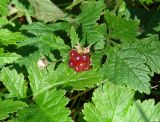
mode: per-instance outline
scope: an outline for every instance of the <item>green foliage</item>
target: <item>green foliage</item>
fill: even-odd
[[[32,105],[28,108],[24,109],[18,113],[20,117],[18,120],[21,122],[23,121],[32,122],[36,121],[41,122],[47,121],[48,122],[58,122],[62,121],[67,122],[71,122],[71,119],[69,117],[69,111],[68,109],[64,107],[67,103],[68,101],[64,96],[65,92],[61,90],[51,89],[53,90],[43,92],[36,97],[35,96],[34,100],[36,103],[36,105]]]
[[[151,99],[152,100],[147,100],[143,102],[137,101],[133,102],[134,91],[127,88],[113,85],[109,83],[108,83],[101,86],[94,92],[93,96],[93,103],[86,104],[83,111],[85,117],[84,117],[87,122],[100,122],[104,121],[111,122],[118,122],[116,121],[123,122],[133,122],[137,121],[140,122],[144,122],[148,121],[150,122],[157,121],[159,120],[159,116],[160,104],[156,104],[155,106],[155,101]]]
[[[8,13],[8,8],[7,10],[8,6],[9,0],[1,0],[0,3],[0,15],[3,16],[7,15]]]
[[[15,69],[11,70],[8,68],[3,68],[1,72],[1,76],[0,78],[3,83],[10,93],[10,97],[13,97],[24,98],[28,95],[26,93],[27,91],[27,85],[25,79],[24,81],[24,77],[23,74],[18,74],[16,70]]]
[[[23,102],[19,101],[7,100],[1,100],[0,98],[0,114],[1,112],[0,116],[0,120],[2,120],[10,116],[8,115],[11,113],[13,113],[19,110],[25,108],[23,107],[27,107],[27,104]]]
[[[105,14],[105,20],[106,20],[109,31],[109,37],[111,38],[118,39],[122,41],[134,41],[132,42],[136,41],[136,38],[135,38],[137,35],[138,26],[138,22],[136,20],[132,21],[134,20],[128,20],[124,18],[118,17],[120,16],[115,16],[113,13],[107,12]]]
[[[62,19],[66,16],[65,15],[61,9],[60,9],[53,3],[49,0],[40,0],[42,1],[29,0],[30,3],[33,8],[34,8],[35,16],[38,20],[46,22],[55,21],[61,19]]]
[[[3,45],[8,46],[6,45],[12,44],[16,44],[17,41],[21,41],[25,39],[26,37],[19,32],[12,32],[6,29],[1,29],[0,32],[0,44]]]
[[[160,29],[159,0],[117,0],[75,0],[71,1],[35,0],[1,0],[0,3],[0,121],[5,122],[69,122],[73,121],[86,122],[156,122],[160,121],[160,106],[159,97],[160,93],[159,88],[160,84],[159,80],[160,68],[160,42],[159,33]],[[85,71],[78,72],[73,69],[69,60],[73,63],[74,67],[90,64],[89,69]],[[72,49],[77,50],[76,59],[70,53]],[[77,46],[78,41],[82,47]],[[83,55],[88,52],[89,50],[89,54]],[[90,49],[85,48],[90,46]],[[88,59],[86,61],[85,55]]]
[[[53,32],[61,30],[65,30],[65,31],[69,32],[70,24],[66,22],[60,22],[51,24],[47,24],[39,22],[35,22],[29,25],[22,25],[21,30],[28,30],[26,31],[35,35],[50,34],[54,33]]]
[[[21,58],[21,56],[15,53],[11,53],[7,52],[8,53],[0,53],[0,65],[2,65],[12,63],[16,61],[20,58]]]
[[[101,42],[103,42],[104,39],[102,39],[103,37],[103,33],[100,33],[97,29],[98,27],[99,29],[99,27],[96,22],[99,18],[102,12],[102,11],[105,7],[102,1],[92,1],[94,2],[89,2],[83,5],[81,14],[77,17],[77,21],[81,23],[82,24],[83,38],[83,44],[87,39],[87,41],[89,44],[93,44],[100,41]],[[94,13],[93,11],[94,9]]]

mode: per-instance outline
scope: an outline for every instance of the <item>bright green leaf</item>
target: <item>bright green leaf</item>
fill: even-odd
[[[6,16],[8,13],[8,6],[9,0],[1,0],[0,3],[0,15],[2,15]]]
[[[15,53],[11,53],[7,52],[9,53],[1,53],[0,56],[0,65],[2,65],[12,63],[16,61],[17,59],[21,58],[21,56]]]
[[[50,122],[71,122],[71,119],[69,117],[69,110],[65,107],[68,102],[68,100],[64,97],[65,93],[64,91],[60,90],[53,89],[49,91],[44,91],[44,92],[40,94],[35,98],[34,99],[37,104],[33,106],[33,105],[29,108],[23,110],[19,113],[20,119],[19,117],[19,121],[26,121],[27,119],[27,122],[45,122],[43,121]]]
[[[87,104],[85,104],[83,112],[84,116],[84,119],[88,122],[134,122],[158,122],[160,119],[160,103],[157,103],[155,106],[155,101],[151,99],[150,100],[146,100],[142,102],[140,102],[140,100],[133,102],[134,92],[134,91],[128,88],[117,86],[113,84],[109,83],[108,83],[101,86],[95,91],[93,95],[92,102]]]
[[[3,45],[8,46],[6,45],[12,44],[16,44],[17,41],[21,41],[25,39],[26,37],[19,32],[12,32],[6,29],[1,29],[0,32],[0,44]]]
[[[136,101],[128,110],[124,118],[123,122],[148,122],[146,121],[151,122],[156,122],[160,121],[160,103],[159,103],[155,105],[155,101],[152,99],[148,100],[146,100],[142,102],[139,101],[141,100]]]
[[[0,120],[2,120],[8,117],[9,117],[9,113],[13,113],[16,112],[21,109],[28,106],[27,105],[27,104],[23,102],[19,101],[7,100],[3,100],[5,101],[0,100]]]
[[[71,27],[70,34],[70,36],[72,47],[73,48],[77,45],[80,39],[78,38],[78,34],[76,34],[76,32],[74,28],[75,27]]]
[[[121,87],[107,83],[102,86],[98,86],[100,87],[94,92],[92,100],[94,102],[92,103],[85,104],[83,112],[84,114],[84,119],[88,121],[86,122],[116,122],[121,120],[122,119],[121,117],[125,115],[129,104],[130,104],[132,100],[134,95],[134,91],[130,89],[123,87]]]
[[[25,98],[27,94],[26,95],[27,91],[27,85],[24,79],[24,78],[23,74],[18,74],[16,70],[12,69],[14,70],[10,70],[9,68],[3,68],[1,72],[1,76],[0,78],[3,83],[10,93],[11,98],[12,97]]]

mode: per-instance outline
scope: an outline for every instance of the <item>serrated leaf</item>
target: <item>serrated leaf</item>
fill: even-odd
[[[131,42],[132,40],[132,42],[136,41],[136,40],[135,36],[136,37],[138,33],[137,34],[138,28],[138,22],[134,20],[127,20],[124,18],[122,18],[118,16],[116,16],[112,13],[106,12],[105,15],[105,19],[107,23],[107,25],[109,29],[109,36],[112,38],[116,39],[120,39],[122,41],[127,41]]]
[[[46,22],[56,21],[60,19],[62,19],[66,16],[65,15],[62,10],[57,7],[54,3],[49,0],[29,0],[29,1],[31,5],[32,6],[33,6],[35,13],[35,17],[39,20]]]
[[[42,83],[45,84],[43,83],[48,83],[47,78],[47,74],[45,69],[39,69],[38,66],[39,65],[33,64],[28,68],[29,78],[30,84],[33,94],[33,96],[36,96],[48,88],[48,85],[47,85],[43,87],[42,88]]]
[[[45,35],[41,35],[43,36],[33,38],[27,39],[22,42],[18,43],[17,46],[20,47],[28,45],[35,45],[37,47],[42,47],[43,49],[43,45],[48,45],[48,47],[52,47],[53,49],[64,50],[62,49],[67,49],[69,48],[60,37],[56,37],[56,36],[51,34],[47,34]]]
[[[70,28],[71,25],[69,23],[65,22],[60,22],[51,24],[47,24],[40,22],[35,22],[29,25],[22,25],[21,30],[26,30],[30,33],[35,34],[33,35],[37,35],[39,36],[43,34],[51,34],[56,31],[61,30],[65,30],[63,31],[69,32]]]
[[[87,41],[89,44],[93,44],[99,41],[100,41],[102,40],[98,37],[103,37],[103,34],[99,32],[96,28],[98,28],[95,26],[99,26],[96,23],[97,20],[99,19],[102,12],[102,11],[105,7],[104,3],[101,1],[91,1],[87,3],[83,6],[81,14],[77,17],[77,21],[81,23],[82,25],[83,38],[83,42],[84,44],[86,40],[84,39],[87,39]]]
[[[21,58],[21,56],[15,53],[11,53],[7,52],[9,53],[1,53],[0,56],[0,65],[2,65],[12,63],[16,61],[17,59]]]
[[[0,114],[1,112],[0,116],[0,120],[2,120],[8,117],[9,117],[9,113],[13,113],[16,112],[21,109],[28,106],[27,105],[27,104],[23,102],[19,101],[7,100],[3,100],[5,101],[0,100]]]
[[[3,28],[1,27],[9,23],[8,19],[7,18],[3,16],[4,17],[0,17],[0,28]]]
[[[71,27],[70,34],[71,44],[73,49],[77,44],[78,44],[80,39],[78,38],[78,34],[76,34],[76,32],[74,28],[75,27]]]
[[[40,94],[34,99],[37,104],[38,105],[33,105],[29,108],[22,110],[19,114],[20,118],[18,119],[22,122],[22,121],[33,122],[45,122],[43,121],[52,122],[71,122],[71,119],[69,117],[69,110],[65,107],[68,102],[68,100],[64,97],[65,93],[64,91],[60,90],[53,89],[49,91],[44,91],[44,92]]]
[[[10,97],[12,97],[25,98],[27,95],[27,85],[24,79],[24,78],[23,74],[18,74],[16,70],[12,69],[14,70],[10,70],[9,68],[3,68],[1,72],[0,79],[3,83],[10,93]]]
[[[139,47],[139,51],[141,54],[146,56],[147,60],[147,62],[146,62],[148,66],[149,66],[152,71],[159,74],[160,72],[160,41],[158,41],[158,37],[153,35],[154,36],[147,37],[149,38],[143,38],[145,39],[141,40],[141,43],[137,44]]]
[[[21,41],[25,39],[26,37],[19,32],[12,32],[6,29],[1,29],[0,32],[0,44],[3,45],[8,46],[6,45],[12,44],[16,44],[17,41]]]
[[[152,122],[156,122],[160,121],[160,103],[159,103],[155,105],[155,101],[152,99],[148,100],[146,100],[142,102],[139,101],[141,100],[136,101],[128,110],[124,118],[123,122],[147,122],[145,121]]]
[[[6,16],[8,13],[8,6],[9,0],[1,0],[0,3],[0,15]]]
[[[121,87],[107,83],[102,86],[98,86],[100,87],[94,92],[92,100],[94,102],[92,103],[85,104],[83,112],[85,116],[84,117],[85,120],[87,120],[87,122],[114,122],[121,121],[122,118],[121,117],[125,115],[129,104],[130,104],[132,100],[134,95],[134,91],[130,89],[123,87]]]
[[[97,89],[96,90],[93,95],[92,102],[87,104],[85,104],[83,112],[84,116],[84,119],[88,121],[86,122],[121,122],[151,122],[155,121],[156,122],[160,121],[160,103],[157,103],[155,106],[155,101],[151,99],[149,100],[145,100],[145,101],[141,103],[140,100],[134,101],[133,100],[134,95],[134,91],[128,88],[124,87],[117,86],[113,84],[109,83],[107,83]]]
[[[143,92],[147,93],[148,95],[150,92],[150,88],[151,86],[149,82],[150,81],[150,77],[149,76],[150,72],[149,68],[145,65],[146,61],[146,57],[145,56],[140,54],[137,50],[138,50],[138,46],[134,46],[132,45],[126,44],[123,48],[118,51],[112,51],[108,52],[108,59],[106,64],[104,64],[104,65],[101,71],[102,71],[103,76],[111,82],[118,84],[124,84],[142,93]]]
[[[72,88],[78,90],[84,90],[82,89],[88,88],[95,87],[93,86],[99,84],[103,82],[100,78],[100,74],[99,76],[98,72],[91,70],[89,71],[83,72],[75,74],[70,75],[68,79],[66,80],[65,85],[66,86],[74,87]]]

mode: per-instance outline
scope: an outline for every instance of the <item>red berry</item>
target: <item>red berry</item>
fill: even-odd
[[[76,72],[86,71],[90,69],[91,68],[90,63],[91,63],[90,58],[90,56],[88,52],[87,53],[85,49],[87,48],[77,48],[77,50],[73,49],[71,50],[69,54],[70,54],[70,59],[68,63],[69,67],[73,68]]]
[[[75,50],[71,50],[70,53],[70,59],[74,60],[78,54],[79,53]]]
[[[90,59],[90,55],[88,54],[83,54],[82,56],[82,60],[85,61],[89,61]]]
[[[74,65],[74,61],[70,60],[68,64],[71,68],[74,68],[75,64]]]

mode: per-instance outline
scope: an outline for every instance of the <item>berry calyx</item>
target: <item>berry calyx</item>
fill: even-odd
[[[86,71],[90,69],[91,69],[91,63],[89,51],[90,51],[89,48],[91,47],[83,48],[81,47],[79,43],[76,47],[76,49],[72,49],[69,54],[70,58],[68,64],[70,68],[72,68],[77,72]]]

